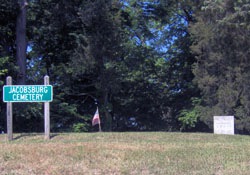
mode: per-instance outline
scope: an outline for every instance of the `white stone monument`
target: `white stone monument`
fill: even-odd
[[[214,116],[214,134],[223,134],[234,135],[234,116]]]

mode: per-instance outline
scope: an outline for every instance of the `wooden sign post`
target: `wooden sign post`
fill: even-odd
[[[13,128],[12,103],[15,102],[44,102],[44,120],[45,140],[50,139],[50,106],[49,102],[51,102],[53,98],[53,88],[49,83],[49,76],[45,76],[44,79],[44,85],[12,85],[12,79],[9,75],[6,80],[7,81],[7,85],[3,87],[3,101],[8,103],[7,104],[7,129],[8,139],[9,141],[13,139]]]
[[[7,102],[7,131],[8,139],[10,142],[13,138],[13,117],[12,102]],[[12,77],[8,76],[6,79],[7,85],[12,85]]]
[[[49,102],[45,102],[44,105],[44,118],[45,138],[46,140],[50,139],[50,109],[49,111],[50,107]],[[45,76],[44,79],[44,85],[49,85],[49,76]]]

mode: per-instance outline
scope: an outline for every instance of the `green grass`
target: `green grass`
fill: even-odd
[[[111,174],[122,175],[146,175],[150,174],[155,175],[216,175],[224,175],[231,174],[233,175],[250,174],[250,137],[237,135],[233,136],[193,133],[142,132],[112,133],[106,133],[62,133],[55,135],[50,141],[45,141],[43,134],[36,134],[24,135],[18,134],[14,135],[15,140],[10,142],[6,141],[6,135],[0,135],[0,174],[7,175],[38,175],[82,175],[80,174],[89,175],[107,175]]]

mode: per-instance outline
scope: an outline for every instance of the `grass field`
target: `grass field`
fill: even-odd
[[[65,133],[55,134],[50,141],[45,141],[43,134],[28,134],[30,135],[18,134],[14,135],[14,141],[10,142],[6,141],[6,135],[0,135],[0,174],[3,175],[90,175],[110,175],[115,174],[120,175],[146,175],[150,174],[155,175],[227,175],[235,175],[250,174],[250,136],[235,136],[192,133],[143,132],[107,133],[102,133]]]

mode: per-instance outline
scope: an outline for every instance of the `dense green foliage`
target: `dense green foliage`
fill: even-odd
[[[73,131],[78,132],[95,130],[91,125],[91,119],[98,105],[104,131],[151,130],[163,130],[168,131],[185,130],[204,130],[212,124],[212,115],[235,115],[237,122],[237,128],[242,132],[250,132],[249,116],[250,98],[247,92],[249,84],[249,15],[249,0],[233,1],[219,0],[195,1],[171,0],[167,1],[105,0],[29,0],[27,6],[26,23],[26,44],[22,48],[27,48],[26,57],[22,63],[26,65],[25,80],[26,84],[43,84],[44,75],[50,75],[50,82],[54,88],[54,99],[51,105],[51,131]],[[20,17],[20,4],[25,0],[19,1],[1,1],[0,28],[0,73],[2,86],[7,75],[12,75],[15,84],[21,81],[20,72],[20,64],[17,60],[16,41],[20,34],[17,30],[16,22]],[[14,131],[43,131],[43,119],[42,104],[14,104]],[[1,112],[0,129],[6,129],[5,118],[5,104],[1,103]]]
[[[200,11],[197,11],[197,22],[191,28],[191,29],[196,41],[192,46],[193,50],[197,55],[197,62],[194,67],[195,80],[202,91],[202,102],[200,106],[200,110],[202,113],[202,119],[212,128],[212,116],[217,115],[234,115],[236,118],[236,127],[240,132],[250,132],[249,118],[250,112],[249,110],[250,98],[248,90],[250,85],[249,77],[250,75],[249,69],[250,63],[250,52],[249,48],[250,42],[250,5],[249,0],[239,1],[229,0],[227,1],[205,1]]]

